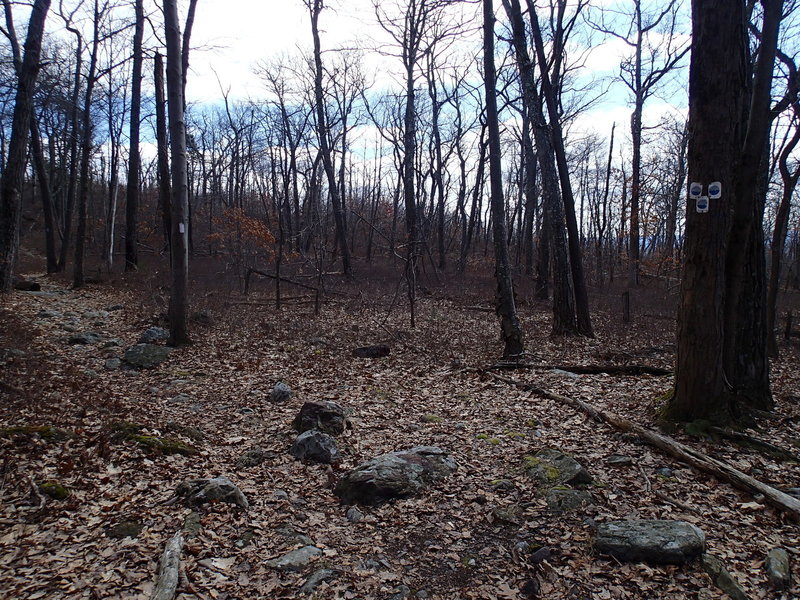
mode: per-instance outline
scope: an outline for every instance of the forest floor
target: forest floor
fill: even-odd
[[[294,598],[310,574],[324,567],[336,572],[313,592],[319,598],[561,599],[724,598],[697,562],[679,567],[624,564],[592,552],[591,540],[596,524],[616,519],[680,519],[696,524],[706,533],[707,551],[721,560],[751,598],[800,598],[800,528],[762,501],[659,453],[635,436],[621,433],[564,405],[498,381],[485,372],[500,356],[499,327],[486,296],[467,289],[450,297],[426,296],[419,301],[417,328],[410,330],[404,305],[389,310],[393,295],[335,297],[314,317],[312,304],[291,303],[279,312],[264,298],[199,294],[194,306],[210,313],[210,324],[192,324],[193,344],[173,351],[165,363],[152,370],[108,370],[103,366],[158,321],[164,298],[129,287],[96,284],[74,291],[53,278],[34,274],[44,293],[16,292],[0,306],[0,426],[52,426],[75,432],[69,439],[22,433],[0,435],[0,597],[9,599],[150,598],[164,544],[181,528],[192,509],[168,501],[183,480],[224,475],[240,487],[251,504],[247,512],[225,503],[198,508],[202,529],[185,542],[178,599]],[[599,308],[593,314],[597,339],[549,338],[549,306],[526,301],[520,311],[532,368],[502,374],[616,412],[650,429],[672,381],[670,376],[573,375],[553,366],[641,364],[671,369],[674,359],[674,322],[669,315],[640,314],[629,327]],[[456,473],[415,497],[361,510],[365,518],[353,523],[331,489],[342,472],[378,454],[419,445],[442,446],[459,463]],[[524,456],[549,447],[569,452],[585,465],[593,477],[593,505],[565,514],[552,511],[521,465]],[[335,467],[298,462],[287,453],[295,436],[290,424],[305,400],[333,399],[351,411],[352,429],[338,440],[343,461]],[[771,371],[777,411],[755,435],[800,453],[800,351],[785,344]],[[674,437],[780,489],[800,487],[800,466],[731,443],[677,433]],[[201,450],[193,456],[149,452],[134,443],[114,441],[114,423],[140,423],[150,435],[169,434]],[[782,595],[769,589],[764,568],[765,553],[778,546],[790,550],[795,587]],[[299,573],[274,570],[264,563],[302,545],[308,537],[323,553]],[[351,357],[353,347],[380,342],[391,345],[390,357],[365,361]],[[122,347],[66,343],[71,330],[98,332],[102,340],[119,339]],[[237,467],[236,460],[252,445],[266,450],[266,461],[255,467]],[[58,482],[71,492],[65,500],[53,500],[37,490],[43,482]],[[280,405],[270,402],[270,390],[280,380],[293,388],[293,398]],[[632,457],[629,465],[606,464],[611,454]],[[132,537],[118,537],[121,523],[136,523]],[[546,559],[525,549],[549,547]]]

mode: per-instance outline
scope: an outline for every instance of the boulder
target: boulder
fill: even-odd
[[[37,282],[20,278],[15,280],[13,284],[13,289],[21,291],[41,291],[41,285]]]
[[[317,429],[330,435],[337,435],[343,433],[347,426],[347,415],[343,407],[337,403],[330,401],[320,401],[316,402],[305,402],[299,413],[293,421],[293,427],[299,433],[313,429]]]
[[[698,528],[688,522],[664,520],[633,520],[629,521],[615,521],[598,525],[593,547],[600,553],[610,555],[623,562],[645,562],[653,564],[683,564],[699,556],[704,552],[705,542],[705,534]]]
[[[101,335],[95,332],[85,332],[83,333],[78,333],[71,335],[68,339],[68,344],[73,345],[91,345],[97,343],[101,339]]]
[[[308,545],[287,553],[275,559],[270,560],[265,563],[267,567],[288,571],[299,571],[303,569],[316,557],[322,555],[322,550],[312,545]]]
[[[292,395],[292,391],[290,387],[286,384],[282,382],[277,382],[271,392],[270,398],[272,402],[276,403],[280,403],[288,401]]]
[[[304,460],[328,464],[338,462],[339,455],[335,439],[331,436],[316,429],[312,429],[299,434],[290,450],[290,454],[299,460]]]
[[[256,446],[250,448],[236,460],[236,466],[239,468],[244,468],[257,466],[264,462],[268,458],[272,457],[272,453],[268,452],[262,448]]]
[[[593,498],[590,493],[580,490],[553,488],[546,492],[545,497],[548,507],[552,510],[559,512],[566,512],[576,510],[584,506],[592,504]]]
[[[166,329],[154,326],[147,329],[142,333],[138,341],[139,344],[153,344],[159,342],[164,342],[168,340],[170,335]]]
[[[390,356],[390,347],[385,344],[377,344],[353,349],[352,352],[353,356],[357,358],[380,358]]]
[[[226,477],[221,476],[211,479],[197,479],[186,481],[180,484],[175,492],[177,496],[185,499],[189,505],[198,505],[211,502],[222,502],[231,503],[245,509],[249,508],[249,503],[239,488]]]
[[[356,503],[368,505],[377,505],[392,499],[408,497],[416,494],[429,485],[448,476],[457,468],[457,464],[445,451],[438,447],[420,446],[409,450],[393,452],[382,455],[363,463],[343,476],[335,487],[335,493],[344,503]]]
[[[105,369],[110,370],[116,370],[120,368],[122,361],[118,358],[113,357],[106,360],[104,364]]]
[[[579,461],[556,449],[545,448],[532,455],[528,455],[523,458],[523,465],[528,475],[542,485],[554,486],[563,484],[572,485],[588,484],[592,482],[592,477]]]
[[[787,590],[791,585],[791,571],[788,551],[783,548],[774,548],[767,555],[765,566],[768,579],[773,588],[777,590]]]
[[[172,349],[168,347],[152,344],[138,344],[131,347],[125,352],[122,360],[131,367],[136,368],[153,368],[164,362],[169,355]]]

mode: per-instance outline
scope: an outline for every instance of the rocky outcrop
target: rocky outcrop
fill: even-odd
[[[299,413],[293,421],[293,426],[296,431],[300,433],[313,429],[317,429],[330,435],[338,435],[344,432],[347,426],[347,414],[344,408],[336,402],[328,401],[320,401],[316,402],[305,402]]]
[[[599,525],[594,542],[595,549],[602,554],[608,554],[623,562],[636,562],[640,561],[655,564],[683,564],[701,555],[705,547],[705,535],[699,528],[687,522],[663,520],[632,520],[610,522]]]

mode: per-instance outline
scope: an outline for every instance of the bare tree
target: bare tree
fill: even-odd
[[[131,104],[129,130],[129,155],[127,176],[126,199],[125,261],[125,271],[135,270],[138,266],[138,221],[141,156],[140,150],[141,100],[141,91],[143,64],[143,43],[144,17],[143,0],[134,0],[135,18],[132,54]]]

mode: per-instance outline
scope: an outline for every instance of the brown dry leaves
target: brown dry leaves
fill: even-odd
[[[221,504],[201,510],[202,531],[185,545],[179,598],[293,598],[310,573],[323,567],[337,570],[336,576],[320,584],[317,595],[326,598],[390,598],[402,584],[431,598],[522,599],[537,590],[541,598],[719,598],[699,566],[663,567],[617,563],[591,554],[592,524],[618,518],[677,518],[697,523],[707,534],[709,550],[721,559],[753,598],[771,598],[762,567],[767,550],[780,545],[794,553],[794,581],[800,581],[798,528],[752,498],[717,482],[563,406],[485,378],[472,368],[491,364],[498,355],[497,325],[492,314],[468,309],[475,301],[421,300],[418,330],[410,331],[403,311],[357,301],[327,306],[317,319],[305,307],[276,313],[271,307],[216,307],[216,325],[194,329],[195,345],[175,351],[161,368],[148,372],[105,371],[102,363],[120,349],[66,345],[62,325],[67,317],[130,346],[149,322],[137,297],[101,287],[66,293],[50,297],[16,293],[2,309],[8,333],[0,346],[26,352],[6,358],[0,379],[23,393],[6,392],[0,423],[54,425],[76,431],[76,438],[62,443],[25,435],[1,440],[3,477],[0,516],[0,595],[22,599],[149,598],[161,549],[190,511],[165,502],[182,479],[226,475],[239,485],[252,504],[247,514]],[[422,444],[447,448],[459,462],[457,474],[420,496],[368,510],[361,522],[351,523],[330,489],[341,471],[377,454]],[[611,318],[595,314],[598,340],[550,339],[546,306],[524,306],[523,324],[535,364],[637,363],[670,368],[672,330],[662,321],[621,328]],[[572,376],[536,368],[514,375],[543,388],[621,413],[644,425],[651,424],[657,399],[670,389],[669,377]],[[520,467],[521,458],[545,446],[572,452],[594,475],[594,506],[574,514],[554,515]],[[334,399],[353,411],[354,430],[338,440],[345,461],[335,468],[297,463],[287,452],[293,438],[290,422],[304,400]],[[731,445],[683,439],[775,486],[798,486],[800,469]],[[797,391],[797,350],[786,350],[773,371],[781,424],[758,434],[788,448],[798,437],[798,407],[783,400]],[[112,443],[109,425],[120,420],[142,423],[149,433],[175,435],[202,450],[194,457],[152,455],[133,445]],[[303,573],[274,571],[263,563],[303,545],[298,535],[308,535],[323,552]],[[70,498],[36,509],[28,480],[62,482],[72,490]],[[390,358],[366,362],[349,357],[351,347],[382,341],[393,345]],[[252,444],[266,449],[269,458],[259,467],[236,468],[236,459]],[[269,403],[269,391],[279,379],[291,385],[295,397],[283,406]],[[125,520],[144,525],[136,538],[112,539],[108,529]],[[604,461],[611,453],[631,456],[633,466],[607,466]],[[98,319],[90,315],[120,301],[125,307]],[[543,546],[552,550],[545,560],[534,560],[530,550]],[[44,308],[75,316],[54,318],[36,316]],[[187,426],[203,431],[201,442],[186,436]],[[693,509],[689,512],[663,499],[672,498]],[[656,474],[664,466],[672,470],[669,478]]]

